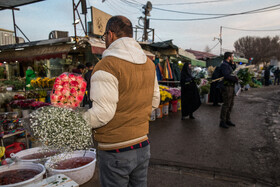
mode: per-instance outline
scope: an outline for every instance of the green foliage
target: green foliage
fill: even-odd
[[[6,80],[1,83],[0,86],[4,86],[4,85],[13,87],[14,90],[23,90],[24,87],[25,89],[25,81],[21,79],[14,79],[12,80]]]
[[[249,83],[250,87],[255,88],[261,88],[262,87],[262,83],[261,82],[256,80],[253,80]]]
[[[209,93],[210,91],[210,84],[206,84],[206,85],[200,87],[200,95],[204,95]]]
[[[0,79],[4,79],[4,73],[5,71],[4,67],[0,67]]]
[[[238,78],[238,79],[242,81],[240,84],[242,85],[240,86],[244,86],[250,83],[252,79],[253,75],[254,74],[250,72],[248,68],[243,68],[245,69],[240,69],[237,74]]]

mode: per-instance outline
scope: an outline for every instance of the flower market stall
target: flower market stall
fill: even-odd
[[[56,176],[61,175],[74,181],[75,186],[81,185],[91,179],[94,173],[96,162],[96,155],[95,150],[91,148],[93,145],[91,128],[88,122],[82,117],[82,112],[77,108],[83,99],[86,88],[86,82],[80,75],[69,73],[63,73],[49,84],[50,80],[38,79],[31,82],[32,87],[38,87],[42,88],[54,84],[51,93],[51,104],[31,99],[26,99],[21,95],[10,95],[5,97],[12,99],[9,106],[25,109],[32,108],[33,112],[29,114],[27,118],[18,120],[18,113],[5,113],[1,116],[2,126],[9,130],[14,130],[14,132],[23,128],[35,139],[41,143],[40,147],[23,150],[26,146],[21,143],[15,143],[13,151],[6,150],[6,157],[10,156],[13,158],[2,162],[15,162],[14,169],[4,170],[4,165],[1,170],[0,181],[0,185],[7,184],[19,185],[30,180],[33,185],[38,185],[34,182],[47,183],[49,179],[43,181],[43,177],[37,178],[41,172]],[[12,175],[17,175],[17,180],[9,180]],[[31,168],[40,167],[44,170],[39,169],[34,172]],[[29,175],[28,180],[22,176],[25,174],[22,171]],[[14,120],[15,126],[11,124],[10,119]],[[30,170],[27,170],[27,164],[29,164]],[[37,164],[39,162],[44,165]],[[34,161],[37,163],[32,163]]]

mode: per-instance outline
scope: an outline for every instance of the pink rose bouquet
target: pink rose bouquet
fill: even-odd
[[[51,96],[51,103],[56,106],[63,107],[75,108],[79,106],[79,105],[82,101],[85,93],[87,84],[86,82],[81,75],[70,73],[64,73],[57,77],[55,81],[55,82]]]

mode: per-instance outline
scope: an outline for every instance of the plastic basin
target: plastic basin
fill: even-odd
[[[3,172],[5,172],[13,170],[26,169],[31,170],[29,169],[40,171],[40,173],[32,178],[28,180],[22,182],[6,185],[0,185],[0,187],[20,187],[34,183],[36,183],[42,180],[44,175],[46,171],[45,167],[41,164],[39,164],[28,162],[17,162],[19,163],[14,163],[10,165],[1,166],[0,169],[0,173]]]
[[[80,185],[84,184],[85,183],[90,180],[93,176],[95,171],[96,161],[96,153],[95,149],[90,149],[92,150],[88,150],[85,152],[84,150],[80,151],[74,151],[73,153],[69,154],[60,154],[54,157],[49,159],[45,164],[45,166],[50,175],[61,174],[63,174],[69,177],[73,180]],[[87,164],[81,167],[70,169],[53,169],[51,166],[54,164],[52,160],[55,158],[55,160],[64,160],[77,157],[84,157],[82,156],[94,158],[94,160]]]

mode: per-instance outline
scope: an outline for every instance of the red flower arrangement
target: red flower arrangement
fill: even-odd
[[[51,96],[51,103],[56,106],[75,108],[79,106],[79,105],[82,101],[85,93],[87,84],[81,75],[69,73],[63,73],[63,74],[56,78]]]

